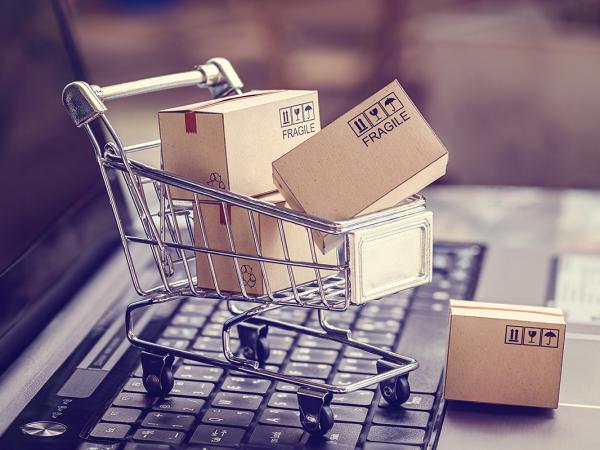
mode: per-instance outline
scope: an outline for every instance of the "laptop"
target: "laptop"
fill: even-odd
[[[181,360],[174,366],[175,385],[167,397],[148,396],[141,381],[140,352],[129,344],[124,335],[124,312],[126,304],[136,299],[113,219],[89,142],[80,130],[75,129],[60,105],[59,92],[69,80],[86,79],[69,26],[67,11],[59,4],[23,1],[28,13],[13,8],[0,14],[17,38],[6,44],[14,61],[31,61],[31,73],[7,72],[12,89],[2,94],[11,116],[2,124],[5,150],[0,156],[3,183],[8,179],[11,190],[4,190],[1,227],[0,288],[4,308],[0,320],[0,449],[216,449],[220,448],[407,449],[594,448],[599,440],[593,427],[600,419],[600,359],[589,356],[600,355],[600,330],[576,304],[577,322],[568,323],[560,407],[557,411],[444,402],[441,383],[445,353],[449,297],[544,305],[559,290],[573,292],[586,283],[582,273],[593,273],[587,260],[585,272],[573,259],[556,258],[551,249],[509,249],[477,242],[435,242],[432,283],[333,315],[331,323],[350,328],[359,340],[416,357],[421,367],[409,375],[412,393],[401,409],[388,406],[375,385],[347,395],[334,395],[332,403],[335,425],[322,437],[312,437],[300,427],[295,386]],[[349,383],[373,373],[375,361],[362,352],[332,342],[272,329],[268,338],[272,351],[267,364],[281,370],[335,383]],[[168,345],[220,355],[222,323],[230,317],[225,302],[210,298],[170,302],[139,317],[141,336]],[[295,307],[271,312],[272,317],[315,326],[315,313]],[[151,276],[151,260],[141,276]],[[588,305],[589,318],[599,311]],[[525,286],[519,275],[530,274]]]

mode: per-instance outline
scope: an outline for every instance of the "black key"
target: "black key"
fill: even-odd
[[[367,438],[367,440],[371,441],[404,444],[420,445],[424,444],[425,430],[419,429],[384,426],[372,426],[369,431]]]
[[[317,338],[313,336],[307,335],[302,335],[298,341],[298,345],[302,347],[316,348],[331,349],[338,350],[342,347],[341,343],[328,339]]]
[[[435,397],[431,395],[419,394],[411,394],[409,398],[406,402],[402,404],[402,408],[412,410],[431,411],[434,405]],[[379,402],[379,406],[386,407],[390,405],[381,397]]]
[[[387,307],[392,307],[407,308],[410,303],[410,299],[414,289],[408,289],[389,295],[378,300],[376,304],[381,305]],[[376,303],[371,303],[368,305],[373,305]]]
[[[363,331],[355,331],[352,336],[358,341],[378,347],[383,346],[391,346],[395,344],[396,338],[396,334],[393,332],[389,332],[379,333]]]
[[[126,408],[110,407],[104,414],[102,418],[103,421],[107,422],[130,423],[128,424],[134,423],[138,420],[141,414],[141,410],[137,409],[130,408]]]
[[[200,350],[216,352],[222,352],[223,348],[223,342],[221,338],[206,336],[199,336],[195,341],[193,347],[194,350]]]
[[[303,429],[273,426],[258,425],[254,430],[249,440],[249,444],[255,445],[264,448],[275,447],[281,445],[286,445],[290,446],[295,445],[299,442],[303,434]]]
[[[266,362],[267,364],[276,365],[281,365],[283,362],[287,354],[287,351],[279,349],[271,349],[269,357]]]
[[[299,410],[266,408],[263,412],[259,420],[259,423],[269,425],[278,425],[288,427],[301,427],[299,416],[300,415]]]
[[[420,411],[406,410],[402,408],[386,407],[378,407],[372,419],[372,423],[379,425],[385,425],[402,426],[416,428],[426,428],[429,420],[429,412]]]
[[[188,431],[193,425],[195,418],[194,416],[171,413],[167,413],[160,411],[152,411],[146,415],[141,425],[144,427],[153,428],[160,428],[174,430]]]
[[[289,350],[292,346],[295,338],[288,336],[280,336],[274,335],[276,336],[269,336],[267,339],[271,349]]]
[[[222,324],[214,323],[207,323],[202,330],[201,335],[205,336],[216,337],[221,338],[222,334]],[[237,327],[233,327],[230,334],[232,338],[238,338]]]
[[[321,379],[326,380],[332,370],[332,366],[327,364],[316,364],[296,362],[289,362],[285,367],[284,374],[304,377],[308,377]]]
[[[143,387],[143,382],[141,378],[130,378],[123,388],[124,391],[142,393],[146,393],[146,390],[144,386]]]
[[[334,417],[335,421],[343,422],[364,423],[368,412],[368,408],[353,406],[334,404],[331,407]]]
[[[184,350],[188,349],[191,343],[191,341],[186,339],[175,339],[165,338],[161,338],[156,342],[160,345],[175,348],[180,350]]]
[[[288,392],[297,392],[299,386],[295,384],[291,383],[283,382],[278,382],[276,385],[276,389],[277,391]],[[314,379],[308,378],[304,378],[307,380],[319,383],[322,383],[323,380]]]
[[[362,429],[362,425],[343,423],[335,423],[331,429],[322,437],[313,437],[309,438],[306,444],[306,448],[340,448],[337,446],[346,446],[350,448],[355,448],[359,438]],[[323,440],[327,441],[324,444]]]
[[[236,376],[250,378],[261,378],[259,375],[256,375],[236,370],[229,370],[229,374],[233,376]],[[270,371],[275,372],[279,372],[279,367],[274,365],[266,364],[263,368]],[[265,378],[263,377],[262,377],[263,380]]]
[[[290,359],[297,362],[309,362],[316,363],[333,364],[336,360],[338,356],[338,351],[332,350],[320,349],[301,347],[297,347],[292,353]]]
[[[90,437],[97,438],[119,440],[124,439],[131,429],[130,425],[117,423],[107,423],[101,422],[94,427],[90,433]]]
[[[128,442],[122,450],[171,450],[171,447],[168,445],[157,444],[153,444],[137,442]]]
[[[188,301],[180,308],[179,312],[188,315],[204,315],[204,316],[208,315],[212,312],[214,308],[214,304],[210,302],[206,302],[202,303],[198,302],[192,302]]]
[[[344,356],[350,358],[358,359],[362,359],[377,360],[382,358],[381,356],[376,354],[372,353],[349,346],[344,349]],[[377,346],[382,349],[387,350],[390,349],[385,346]]]
[[[285,309],[279,309],[270,311],[262,315],[267,317],[284,320],[285,321],[291,321],[295,323],[303,323],[306,319],[308,315],[309,311],[305,309],[293,308],[293,309],[289,308]]]
[[[185,436],[184,432],[178,431],[155,429],[150,429],[140,428],[134,433],[133,438],[134,440],[146,442],[152,442],[168,444],[173,445],[177,445],[181,443]]]
[[[187,326],[191,327],[198,328],[202,327],[206,321],[206,318],[202,316],[196,315],[177,314],[171,321],[171,325],[183,326]]]
[[[376,360],[361,359],[343,358],[338,368],[339,372],[344,372],[364,374],[377,374]]]
[[[198,329],[191,327],[173,326],[169,326],[162,332],[162,337],[166,338],[179,339],[192,339],[196,336]]]
[[[153,398],[146,394],[135,393],[127,392],[121,392],[115,399],[113,402],[113,405],[118,406],[136,408],[146,408],[152,405],[153,401]]]
[[[297,334],[297,332],[290,330],[286,330],[275,326],[271,326],[269,329],[269,335],[273,335],[290,336],[295,337]]]
[[[184,380],[175,380],[173,388],[171,390],[170,395],[175,396],[179,396],[201,398],[206,398],[210,394],[214,387],[214,384],[206,382],[200,382]]]
[[[339,384],[343,386],[346,386],[360,381],[364,381],[365,375],[351,373],[347,373],[339,372],[333,377],[332,384]],[[377,389],[377,384],[373,384],[362,389],[373,390]]]
[[[235,409],[254,410],[258,409],[263,399],[260,395],[224,392],[217,393],[212,402],[212,406],[217,407],[231,408]]]
[[[219,426],[205,425],[199,425],[195,431],[190,441],[191,444],[210,444],[222,446],[238,447],[245,433],[245,429]]]
[[[180,365],[176,370],[174,375],[175,379],[182,379],[198,381],[214,382],[215,383],[219,381],[224,371],[218,367],[202,366]]]
[[[209,408],[204,415],[202,419],[203,423],[222,426],[248,427],[254,418],[254,413],[247,411],[228,409]]]
[[[409,355],[419,361],[419,369],[410,373],[409,378],[412,392],[433,394],[437,392],[444,363],[447,335],[447,317],[443,315],[412,313],[406,323],[400,338],[400,342],[396,349],[397,353]]]
[[[196,415],[204,405],[205,401],[200,399],[193,398],[171,397],[167,397],[159,400],[153,408],[155,410],[168,412],[189,414]]]
[[[377,319],[390,320],[396,320],[400,321],[404,319],[405,315],[405,308],[401,306],[392,307],[390,308],[383,305],[370,304],[364,307],[360,317],[368,317]]]
[[[84,442],[76,449],[79,450],[117,450],[119,444],[93,443],[95,442]]]
[[[273,408],[298,409],[298,401],[296,393],[278,392],[274,392],[271,396],[268,403],[268,406]]]
[[[421,447],[417,446],[408,445],[400,444],[394,444],[384,443],[372,442],[370,443],[368,442],[364,445],[363,450],[421,450]]]
[[[250,378],[233,376],[229,376],[224,381],[221,388],[224,391],[240,392],[258,394],[265,394],[270,387],[271,381],[259,378]]]
[[[416,298],[413,302],[411,307],[411,311],[418,312],[428,313],[433,314],[442,314],[445,318],[448,314],[449,303],[448,300],[437,301],[429,297],[425,298]]]
[[[333,396],[332,403],[335,404],[340,404],[360,406],[368,406],[372,403],[374,396],[374,392],[369,390],[360,390],[352,392],[345,394],[336,394]]]
[[[370,317],[365,317],[358,320],[353,328],[356,330],[372,332],[386,332],[397,333],[400,329],[401,321],[394,319],[382,320],[384,319],[377,319]]]

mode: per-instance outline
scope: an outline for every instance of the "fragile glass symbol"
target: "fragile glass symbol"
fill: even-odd
[[[379,112],[378,108],[374,107],[376,108],[371,109],[369,112],[372,116],[376,118],[376,120],[380,120],[379,116]]]
[[[535,330],[529,330],[528,333],[529,338],[529,343],[534,343],[533,339],[536,337],[537,333],[537,331]]]
[[[296,116],[296,119],[298,122],[299,118],[300,108],[296,108],[293,110]]]

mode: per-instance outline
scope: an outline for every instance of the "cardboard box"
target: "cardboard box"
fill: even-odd
[[[219,204],[206,202],[201,204],[201,211],[210,248],[231,251],[224,214]],[[236,252],[254,256],[258,256],[247,210],[233,206],[228,209],[228,216],[231,226]],[[276,219],[262,214],[254,213],[254,220],[260,244],[260,249],[264,257],[284,259],[284,252]],[[304,227],[284,222],[283,226],[290,259],[295,261],[312,262],[312,258],[308,235]],[[220,290],[239,292],[240,286],[233,259],[225,256],[212,256],[213,264]],[[267,293],[260,265],[256,260],[238,259],[243,278],[244,287],[249,294],[263,295]],[[291,287],[287,266],[273,263],[265,263],[265,269],[269,282],[269,287],[273,292]],[[196,253],[196,264],[198,287],[214,289],[208,256],[204,254]],[[317,279],[313,269],[294,267],[293,274],[297,285]],[[285,206],[285,200],[278,192],[256,197],[274,203],[279,206]],[[337,265],[337,255],[334,251],[326,256],[316,252],[318,263]],[[204,247],[203,237],[200,231],[198,218],[196,216],[194,228],[196,245]],[[321,277],[332,275],[334,271],[321,271]]]
[[[549,408],[558,408],[564,342],[566,327],[562,311],[557,308],[499,304],[456,300],[450,300],[450,316],[449,339],[445,377],[445,399],[452,400]]]
[[[321,131],[273,162],[273,176],[276,185],[293,208],[321,217],[336,220],[345,220],[353,217],[393,206],[425,187],[445,173],[448,156],[445,148],[396,80],[337,119]]]
[[[193,181],[251,196],[275,190],[271,175],[271,162],[320,130],[320,120],[317,91],[254,91],[240,95],[159,111],[159,123],[164,169]],[[192,195],[179,189],[172,189],[172,196],[177,199],[191,199]]]

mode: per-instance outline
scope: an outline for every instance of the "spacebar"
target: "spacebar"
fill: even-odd
[[[414,357],[419,363],[419,369],[409,374],[411,390],[418,393],[433,393],[437,392],[438,387],[444,364],[444,360],[446,352],[448,319],[446,314],[438,314],[411,312],[405,323],[401,336],[400,341],[395,350],[398,353]]]

